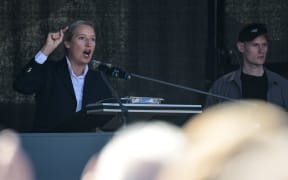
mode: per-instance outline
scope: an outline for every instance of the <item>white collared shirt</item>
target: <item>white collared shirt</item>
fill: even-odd
[[[69,58],[66,55],[66,59],[72,82],[75,95],[76,101],[77,101],[76,112],[80,111],[82,108],[83,91],[85,78],[88,71],[88,65],[85,66],[85,69],[83,74],[79,76],[75,75],[75,74],[73,71]],[[36,54],[35,59],[35,61],[40,64],[42,64],[47,60],[47,56],[40,51]]]

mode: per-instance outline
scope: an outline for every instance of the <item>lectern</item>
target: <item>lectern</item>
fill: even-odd
[[[87,105],[87,115],[111,114],[115,115],[121,113],[121,111],[125,111],[128,113],[128,117],[127,124],[139,121],[163,120],[180,126],[193,115],[198,114],[202,112],[202,105],[173,104],[146,104],[124,103],[121,108],[120,103],[96,103]]]

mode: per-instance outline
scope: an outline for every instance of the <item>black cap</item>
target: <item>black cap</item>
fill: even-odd
[[[238,41],[242,42],[246,42],[254,40],[257,37],[261,35],[267,35],[267,29],[265,25],[264,24],[254,23],[253,24],[249,24],[244,27],[240,32],[238,37]]]

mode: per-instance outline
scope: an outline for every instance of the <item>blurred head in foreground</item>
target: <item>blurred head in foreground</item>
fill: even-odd
[[[164,167],[157,180],[210,180],[222,177],[221,174],[225,172],[229,174],[224,168],[233,158],[246,153],[251,156],[252,153],[261,149],[259,143],[260,139],[265,139],[262,142],[267,150],[262,150],[258,157],[253,158],[253,163],[247,159],[241,162],[241,167],[250,164],[259,164],[260,160],[270,163],[271,157],[264,160],[266,152],[268,156],[273,156],[271,153],[281,149],[276,149],[272,151],[271,145],[273,142],[266,143],[266,138],[271,134],[275,134],[281,131],[287,127],[287,113],[282,109],[274,105],[259,101],[251,101],[229,102],[214,106],[192,119],[185,125],[183,129],[187,136],[189,142],[187,147],[179,156],[172,160]],[[258,171],[256,167],[254,172],[252,169],[249,173],[260,173],[264,174],[270,171]],[[238,177],[231,176],[229,180],[238,180]],[[276,165],[274,168],[278,168]]]
[[[21,145],[20,140],[17,134],[18,133],[16,133],[10,130],[7,129],[0,131],[0,179],[3,180],[33,180],[34,178],[33,170],[30,161],[23,150],[21,149]]]
[[[82,180],[113,180],[111,179],[120,180],[152,180],[162,165],[166,163],[167,160],[182,151],[186,144],[186,139],[181,129],[173,125],[163,122],[151,122],[149,123],[137,123],[117,132],[110,142],[103,148],[98,157],[94,156],[87,165],[82,176]]]
[[[266,136],[259,136],[252,139],[248,142],[244,144],[227,160],[219,172],[214,175],[213,180],[283,180],[288,179],[288,174],[287,170],[288,162],[288,140],[288,129],[284,129],[277,132],[266,133]]]

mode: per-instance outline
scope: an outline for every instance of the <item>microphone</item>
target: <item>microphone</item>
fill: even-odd
[[[91,60],[92,68],[92,69],[101,71],[108,75],[112,77],[117,78],[128,80],[131,79],[131,74],[117,67],[114,67],[110,64],[106,64],[96,60]]]

